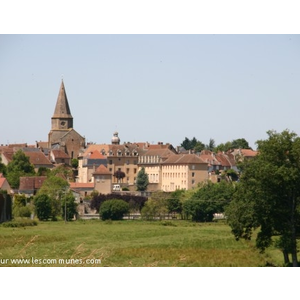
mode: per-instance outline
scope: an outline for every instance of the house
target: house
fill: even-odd
[[[72,191],[74,195],[74,191],[75,192],[80,195],[80,201],[81,201],[85,198],[91,195],[94,190],[94,183],[86,183],[70,182],[70,188]]]
[[[184,189],[189,190],[197,187],[198,183],[208,181],[208,163],[203,161],[200,157],[195,154],[178,154],[171,156],[161,164],[162,166],[161,172],[162,174],[161,186],[161,190],[168,192],[171,192],[180,189]]]
[[[155,147],[151,147],[150,149],[138,158],[138,162],[139,170],[143,167],[145,168],[145,172],[148,174],[149,184],[147,189],[150,191],[160,190],[161,188],[162,172],[161,174],[162,169],[161,164],[165,161],[171,156],[176,156],[176,154],[173,149],[171,149],[167,147],[163,148]]]
[[[235,149],[230,152],[234,157],[236,162],[241,162],[245,160],[243,159],[253,159],[258,153],[258,152],[251,149]]]
[[[112,191],[112,174],[102,163],[96,170],[93,174],[94,180],[94,189],[100,193],[103,194],[110,194]]]
[[[0,190],[4,190],[5,191],[9,194],[12,194],[12,190],[7,180],[3,175],[4,174],[0,173]]]
[[[88,148],[88,149],[83,155],[79,157],[78,164],[78,182],[93,182],[94,179],[93,174],[96,170],[101,164],[105,166],[107,166],[107,157],[105,156],[96,149],[92,150]]]
[[[37,191],[40,189],[43,184],[43,182],[48,178],[45,176],[33,176],[29,177],[25,176],[24,177],[20,177],[20,183],[18,191],[19,194],[24,194],[28,197],[36,195]]]
[[[59,149],[51,149],[49,155],[51,163],[56,164],[62,164],[71,165],[71,160],[69,156],[63,151]]]
[[[27,157],[29,157],[30,164],[31,163],[34,167],[35,171],[37,172],[39,168],[43,167],[44,168],[52,169],[53,168],[53,164],[50,161],[40,149],[36,148],[22,148],[22,150]]]

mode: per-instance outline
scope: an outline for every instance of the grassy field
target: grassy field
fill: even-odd
[[[214,223],[204,224],[185,221],[158,221],[154,222],[138,221],[109,221],[105,222],[98,220],[75,221],[66,223],[61,221],[53,222],[39,222],[37,226],[10,228],[0,227],[0,266],[13,266],[17,267],[34,266],[53,266],[124,267],[248,267],[254,267],[272,265],[280,266],[282,259],[280,251],[273,249],[264,254],[260,254],[257,249],[253,246],[253,242],[236,241],[230,232],[229,226],[223,223]]]

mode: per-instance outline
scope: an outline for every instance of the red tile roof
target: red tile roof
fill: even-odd
[[[84,189],[88,188],[89,189],[93,189],[94,187],[94,183],[85,183],[71,182],[70,185],[70,189]]]
[[[93,174],[94,175],[110,175],[112,174],[105,166],[101,164],[96,170]]]
[[[35,190],[41,188],[41,187],[43,183],[47,178],[46,176],[34,176],[30,177],[20,177],[20,181],[19,190]]]
[[[163,162],[164,165],[171,164],[207,164],[207,163],[203,161],[200,157],[194,154],[180,154],[176,155],[173,155],[168,158],[165,162]]]
[[[89,159],[105,159],[107,158],[103,155],[97,150],[96,150],[92,152],[91,153],[89,157]]]

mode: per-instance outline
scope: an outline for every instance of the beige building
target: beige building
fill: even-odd
[[[101,164],[105,166],[107,166],[107,157],[102,154],[96,149],[91,149],[89,146],[88,148],[83,155],[79,156],[78,161],[78,175],[77,180],[79,183],[83,183],[94,182],[94,179],[93,174],[96,170]]]
[[[110,194],[112,191],[112,175],[104,165],[100,165],[93,174],[94,180],[94,189],[100,193],[103,194]]]
[[[145,168],[145,172],[148,174],[149,184],[147,189],[150,191],[160,190],[161,188],[162,176],[162,163],[167,160],[170,156],[176,156],[176,153],[175,153],[173,148],[163,148],[159,149],[154,148],[149,150],[144,154],[140,156],[138,160],[139,170],[143,167]]]
[[[197,187],[198,183],[208,180],[208,164],[205,162],[198,156],[194,154],[179,154],[170,156],[167,160],[162,163],[162,167],[161,171],[162,175],[161,186],[161,190],[168,192],[173,191],[180,189],[184,189],[189,190]]]

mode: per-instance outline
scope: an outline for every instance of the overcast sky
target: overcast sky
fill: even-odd
[[[47,140],[60,85],[63,78],[74,122],[74,129],[85,137],[87,142],[102,143],[109,143],[114,131],[118,131],[122,142],[167,142],[177,146],[186,138],[195,137],[204,143],[213,138],[217,144],[239,138],[245,138],[253,148],[256,140],[266,138],[266,131],[272,129],[281,131],[287,128],[300,134],[300,35],[294,35],[155,35],[102,35],[0,35],[0,99],[1,123],[0,144],[42,141]]]

